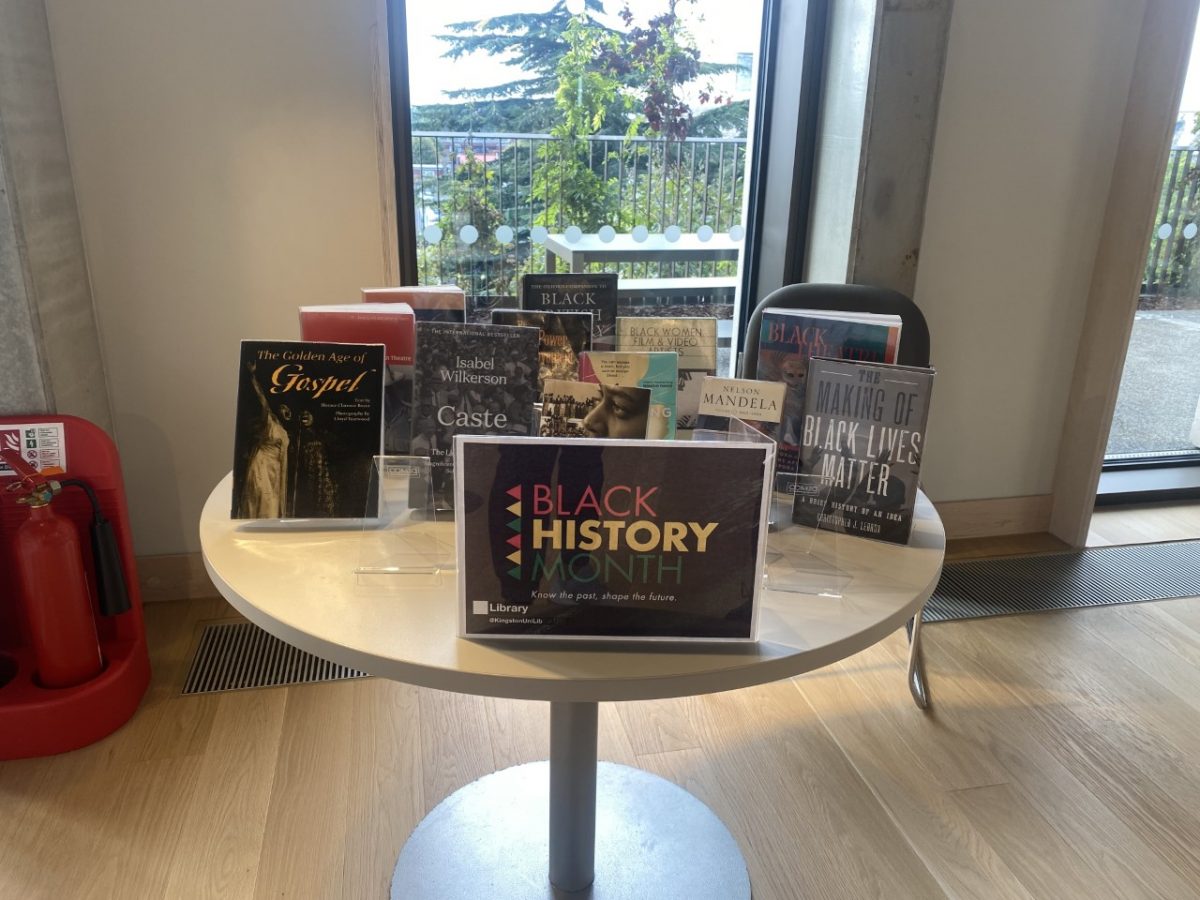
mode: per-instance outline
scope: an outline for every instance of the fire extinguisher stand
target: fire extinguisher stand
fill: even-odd
[[[59,422],[64,426],[66,470],[57,480],[77,480],[89,484],[103,516],[112,524],[129,601],[127,610],[104,616],[97,603],[96,573],[87,537],[94,510],[88,495],[82,490],[67,489],[53,499],[54,513],[74,523],[79,537],[101,657],[101,670],[93,677],[69,687],[48,688],[40,683],[28,616],[22,612],[22,589],[17,558],[18,532],[29,519],[32,511],[4,487],[15,479],[0,476],[0,760],[49,755],[83,747],[112,733],[133,715],[149,683],[150,672],[142,610],[122,476],[116,447],[101,429],[81,418],[66,416],[0,417],[0,435],[17,424],[36,425]],[[37,603],[39,598],[27,598],[26,603]]]

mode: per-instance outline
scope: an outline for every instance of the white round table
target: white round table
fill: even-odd
[[[911,540],[907,546],[803,531],[804,548],[820,556],[836,552],[836,567],[843,575],[840,599],[764,589],[760,599],[758,642],[712,645],[491,643],[458,638],[458,602],[453,572],[441,577],[390,575],[383,590],[355,576],[362,534],[354,530],[260,530],[229,518],[231,475],[213,489],[201,515],[200,539],[207,572],[220,592],[245,617],[282,640],[337,663],[410,684],[463,693],[551,702],[551,745],[548,763],[517,767],[485,777],[448,797],[414,830],[398,861],[392,887],[392,899],[549,898],[590,888],[592,900],[621,897],[749,898],[749,882],[738,846],[714,814],[687,792],[644,771],[596,761],[598,702],[665,698],[723,691],[769,682],[819,668],[865,649],[913,619],[935,588],[944,559],[945,534],[932,504],[920,493]],[[788,553],[788,532],[772,537],[772,548]],[[548,793],[549,818],[529,801],[545,802]]]

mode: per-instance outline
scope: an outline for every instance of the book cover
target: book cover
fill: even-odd
[[[457,552],[461,627],[466,636],[647,640],[746,640],[754,638],[765,548],[767,488],[763,475],[773,458],[774,445],[538,438],[500,442],[493,438],[465,437],[458,442],[460,472]]]
[[[362,518],[366,512],[374,457],[381,452],[381,439],[385,350],[383,345],[246,340],[241,345],[236,415],[231,518],[240,519],[312,518]]]
[[[306,341],[348,343],[381,343],[385,345],[386,362],[384,382],[384,425],[383,436],[384,454],[408,454],[412,428],[412,394],[415,338],[415,320],[413,310],[407,303],[390,303],[308,306],[300,308],[301,340]]]
[[[923,368],[816,358],[810,360],[807,401],[802,432],[802,472],[819,475],[830,488],[827,505],[815,502],[813,498],[797,495],[792,520],[797,523],[898,543],[908,542],[917,492],[934,370]]]
[[[573,312],[589,312],[593,314],[593,348],[599,350],[615,350],[615,329],[617,306],[617,275],[613,273],[593,274],[527,274],[522,277],[521,304],[522,309]]]
[[[491,313],[492,324],[534,327],[540,328],[538,387],[539,395],[543,392],[543,384],[547,379],[566,380],[578,380],[579,355],[592,347],[592,314],[588,312],[562,312],[504,309],[494,309]]]
[[[770,382],[746,379],[720,378],[708,375],[702,382],[697,428],[723,431],[728,429],[731,416],[740,419],[772,439],[777,439],[778,425],[782,417],[787,386],[781,382]]]
[[[620,387],[641,387],[651,389],[651,402],[646,437],[652,439],[674,439],[676,432],[676,398],[678,382],[677,369],[678,354],[673,351],[633,352],[591,352],[580,354],[580,381]]]
[[[464,323],[466,319],[466,301],[464,289],[453,285],[438,285],[383,288],[362,288],[362,299],[364,303],[385,303],[404,302],[411,306],[417,321],[438,321]]]
[[[762,316],[756,377],[761,380],[782,382],[787,385],[784,410],[778,433],[778,472],[796,471],[799,465],[800,430],[803,420],[808,361],[813,356],[893,363],[899,346],[901,321],[899,317],[817,310],[767,308]]]
[[[616,328],[616,350],[621,351],[652,351],[673,350],[678,354],[677,427],[687,429],[696,428],[704,377],[716,374],[718,350],[717,319],[712,317],[618,317]]]
[[[534,407],[538,366],[539,331],[535,328],[497,325],[418,322],[414,393],[415,414],[410,454],[429,457],[436,504],[449,509],[453,499],[452,438],[458,434],[497,434],[529,436],[535,434]]]
[[[538,435],[549,437],[600,437],[642,439],[646,437],[651,393],[649,389],[634,387],[621,387],[575,381],[549,379],[545,382],[539,422]]]

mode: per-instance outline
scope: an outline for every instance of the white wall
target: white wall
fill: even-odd
[[[938,368],[923,476],[928,493],[937,501],[1049,494],[1088,290],[1145,1],[1136,0],[955,0],[915,296],[929,322],[934,365]]]
[[[375,0],[47,0],[56,68],[138,554],[196,551],[199,510],[212,487],[231,466],[238,341],[243,338],[297,338],[296,306],[308,303],[355,302],[361,286],[381,283],[384,267],[373,89]]]

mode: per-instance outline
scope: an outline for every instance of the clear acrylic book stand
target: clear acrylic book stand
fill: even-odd
[[[830,486],[818,475],[777,472],[767,476],[773,479],[764,575],[766,587],[772,590],[836,599],[840,598],[851,577],[837,566],[840,538],[838,532],[794,524],[793,509],[801,501],[823,517],[828,511]],[[771,439],[736,417],[730,417],[726,430],[695,429],[692,440],[704,441],[767,441]]]
[[[355,572],[361,585],[391,586],[392,580],[389,576],[414,575],[437,576],[441,571],[454,568],[453,529],[449,522],[441,522],[434,500],[429,459],[425,457],[388,455],[375,458],[368,495],[374,502],[364,515],[358,563]]]

